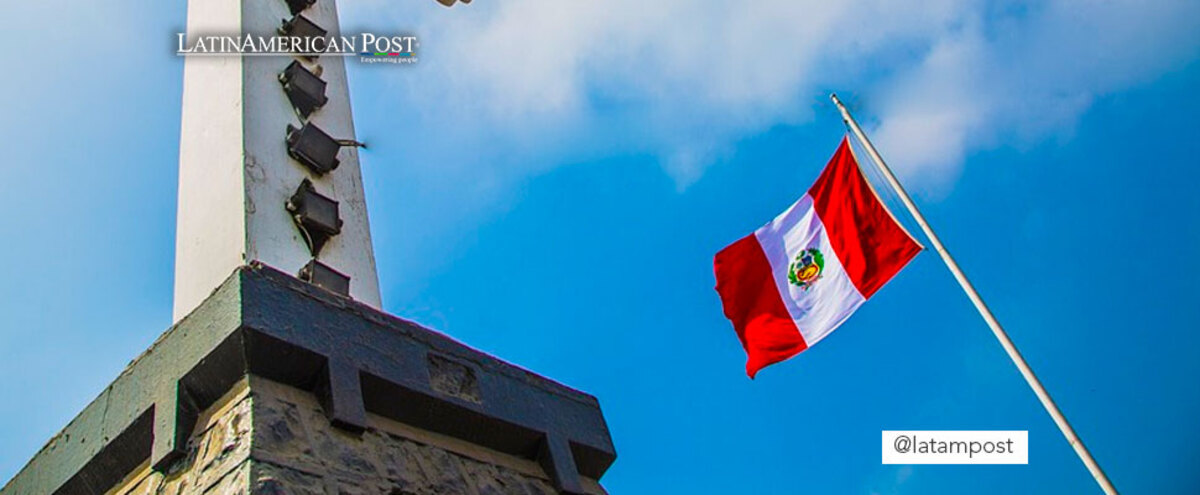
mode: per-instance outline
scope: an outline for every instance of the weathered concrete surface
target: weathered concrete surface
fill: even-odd
[[[557,493],[537,463],[371,415],[362,436],[331,427],[315,395],[256,376],[247,376],[200,417],[187,445],[187,454],[166,472],[156,472],[146,464],[109,491],[106,495],[230,495],[234,494],[293,495],[549,495]],[[584,479],[586,493],[600,495],[606,493],[595,480]]]
[[[596,398],[471,349],[440,334],[315,287],[261,264],[240,268],[196,310],[164,334],[55,437],[2,489],[0,495],[101,495],[143,465],[169,477],[180,461],[192,455],[195,429],[206,422],[204,415],[246,375],[260,376],[307,392],[334,431],[349,438],[379,430],[378,421],[432,433],[466,446],[481,448],[521,460],[530,472],[547,475],[558,494],[584,494],[615,460],[615,449]]]
[[[341,233],[330,240],[320,252],[321,262],[351,277],[350,292],[354,299],[377,309],[382,307],[357,148],[345,147],[338,154],[341,164],[336,170],[322,175],[310,173],[305,166],[288,156],[285,141],[287,125],[299,127],[308,121],[335,138],[354,139],[355,135],[344,58],[326,56],[313,61],[290,57],[188,57],[184,59],[174,283],[174,321],[180,320],[203,302],[231,271],[253,259],[295,275],[313,256],[284,205],[305,178],[320,192],[340,203]],[[190,36],[239,33],[270,37],[291,14],[285,2],[253,0],[207,0],[187,2],[187,31]],[[298,117],[277,78],[294,59],[313,71],[319,61],[326,86],[327,103],[305,120]],[[303,10],[302,15],[335,36],[340,36],[336,1],[322,0]]]

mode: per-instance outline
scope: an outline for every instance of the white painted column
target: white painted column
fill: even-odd
[[[180,156],[174,302],[174,321],[180,320],[196,307],[237,268],[254,260],[294,275],[314,257],[285,205],[304,179],[312,181],[318,192],[339,202],[341,233],[331,238],[320,252],[317,260],[350,277],[350,295],[354,299],[379,309],[381,301],[357,149],[344,146],[339,153],[340,166],[320,176],[287,155],[286,127],[303,125],[276,77],[296,58],[285,56],[255,57],[222,57],[190,57],[185,61]],[[249,33],[270,36],[291,14],[284,0],[205,0],[188,2],[188,35]],[[311,62],[301,61],[311,70],[320,64],[328,102],[306,119],[337,139],[355,138],[344,61],[341,57],[323,56]],[[301,13],[334,37],[340,34],[334,0],[320,0]]]

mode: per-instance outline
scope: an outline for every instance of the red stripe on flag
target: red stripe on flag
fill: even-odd
[[[921,246],[898,224],[880,201],[863,176],[850,149],[848,139],[844,139],[836,153],[809,192],[814,201],[814,207],[824,226],[833,248],[847,273],[864,298],[869,298],[911,260],[921,250]]]
[[[726,317],[732,322],[748,356],[746,370],[751,379],[763,367],[786,359],[806,349],[807,345],[783,303],[775,282],[769,262],[755,236],[751,234],[720,251],[715,257],[714,267],[717,283],[716,289],[720,295]]]

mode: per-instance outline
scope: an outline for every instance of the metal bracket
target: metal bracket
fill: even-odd
[[[344,297],[350,297],[349,291],[351,278],[314,259],[312,260],[300,270],[298,277],[302,280]]]
[[[288,124],[287,129],[287,135],[288,155],[305,165],[317,174],[322,175],[336,169],[340,162],[337,158],[337,154],[343,145],[337,140],[333,138],[312,123],[305,123],[300,129]]]
[[[297,14],[302,11],[306,9],[316,3],[316,0],[286,0],[292,14]]]
[[[326,88],[326,82],[317,75],[309,71],[298,61],[293,61],[278,77],[287,96],[301,118],[307,118],[317,109],[323,106],[329,100],[325,94]]]
[[[331,238],[339,234],[343,223],[339,216],[338,202],[318,193],[310,180],[304,179],[298,189],[286,203],[285,208],[291,213],[294,220],[303,235],[311,253],[314,257],[318,255],[325,243]]]

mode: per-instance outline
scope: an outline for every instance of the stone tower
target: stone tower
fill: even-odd
[[[342,57],[284,55],[263,57],[195,57],[185,61],[174,324],[0,489],[0,495],[54,494],[383,494],[388,495],[603,494],[600,479],[616,455],[597,399],[467,347],[443,335],[382,312]],[[190,0],[188,33],[286,34],[294,37],[338,34],[335,0]]]

